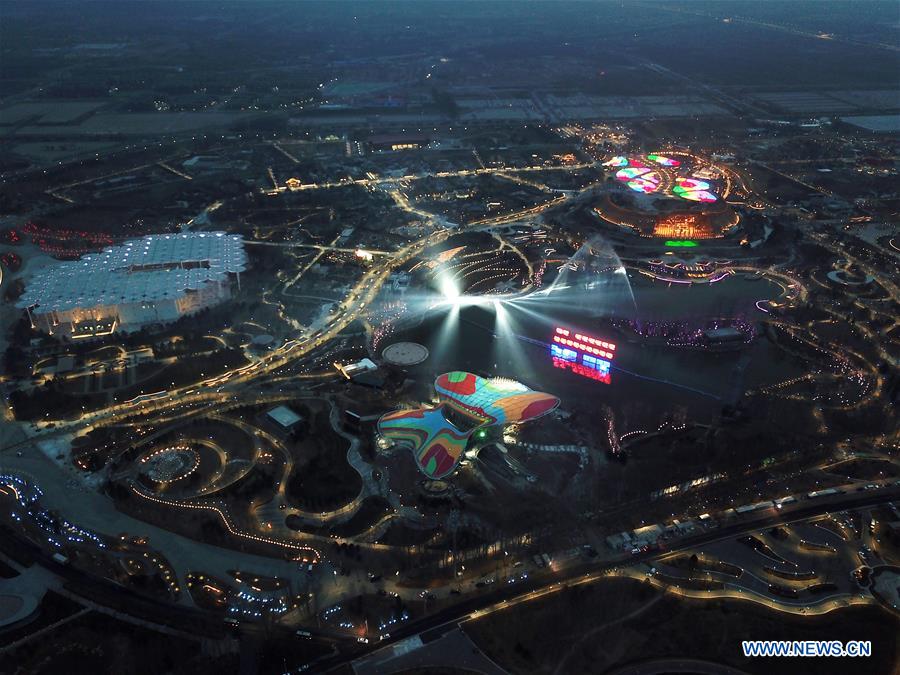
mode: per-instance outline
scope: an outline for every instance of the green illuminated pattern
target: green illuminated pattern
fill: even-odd
[[[621,181],[625,182],[629,188],[637,192],[648,193],[654,192],[659,186],[661,181],[660,174],[648,167],[642,165],[640,166],[633,166],[621,169],[616,174],[616,178]]]
[[[623,167],[629,165],[629,159],[623,156],[616,156],[603,163],[603,166],[610,167]]]
[[[666,247],[681,247],[690,248],[698,246],[697,242],[689,240],[668,240],[664,242]]]
[[[664,166],[675,167],[680,166],[681,162],[677,160],[665,156],[654,154],[650,154],[646,156],[648,160],[652,161]]]
[[[717,199],[716,195],[710,192],[710,184],[705,181],[693,178],[686,178],[680,176],[675,179],[675,184],[672,190],[673,194],[687,200],[708,203],[715,202]]]

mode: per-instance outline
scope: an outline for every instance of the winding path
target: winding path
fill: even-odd
[[[554,675],[563,675],[565,665],[570,657],[571,658],[582,643],[592,638],[599,633],[611,627],[628,621],[638,616],[655,605],[665,597],[665,593],[660,593],[649,601],[628,614],[606,622],[595,627],[581,636],[566,652],[560,659],[554,672]]]

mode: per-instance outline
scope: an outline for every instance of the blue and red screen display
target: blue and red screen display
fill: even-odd
[[[557,326],[554,331],[550,351],[554,367],[570,370],[576,374],[608,384],[611,382],[610,372],[611,362],[615,355],[616,345],[606,340]]]

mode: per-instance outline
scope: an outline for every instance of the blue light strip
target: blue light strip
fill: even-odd
[[[551,343],[550,348],[551,355],[557,358],[572,362],[576,361],[578,356],[577,352],[571,349],[561,347]]]
[[[722,396],[672,381],[644,375],[625,369],[618,365],[611,365],[611,371],[624,373],[643,380],[655,382],[668,385],[704,396],[716,400],[723,400]],[[546,348],[550,348],[551,344],[521,335],[517,334],[513,334],[518,340]],[[466,319],[460,319],[492,334],[496,340],[502,337],[490,329],[476,322]]]

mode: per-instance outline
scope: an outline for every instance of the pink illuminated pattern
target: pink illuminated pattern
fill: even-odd
[[[621,181],[626,183],[629,188],[637,192],[650,193],[656,191],[659,187],[661,182],[661,178],[660,174],[651,168],[633,161],[631,166],[617,171],[616,178]]]
[[[623,167],[629,165],[629,158],[622,156],[616,156],[603,163],[603,166],[610,167]]]
[[[715,202],[717,199],[716,195],[710,192],[710,184],[705,181],[693,178],[677,177],[672,192],[677,196],[687,200],[708,203]]]
[[[685,200],[704,203],[716,202],[718,198],[709,182],[692,176],[688,177],[684,175],[673,176],[674,172],[683,171],[687,167],[682,166],[682,161],[668,156],[652,153],[641,157],[615,156],[604,162],[602,166],[617,169],[615,177],[633,191],[648,194],[657,192],[666,184],[666,192],[671,188],[671,194]],[[670,182],[674,176],[674,185]]]
[[[653,154],[648,154],[647,159],[663,166],[674,167],[680,166],[681,162],[678,160],[661,155]]]

